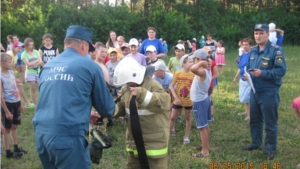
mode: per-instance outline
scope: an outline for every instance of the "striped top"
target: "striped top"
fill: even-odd
[[[181,100],[182,104],[183,107],[192,106],[193,104],[190,98],[190,91],[193,79],[195,75],[191,72],[186,72],[183,70],[178,70],[180,71],[176,71],[173,77],[172,84],[172,86],[176,85],[175,90],[176,94],[179,98]],[[173,104],[176,104],[176,102],[174,99]]]

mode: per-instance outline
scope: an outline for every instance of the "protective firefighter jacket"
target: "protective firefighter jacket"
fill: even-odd
[[[136,99],[136,103],[138,111],[141,128],[145,146],[147,156],[153,158],[158,158],[166,156],[168,152],[168,145],[170,129],[169,130],[169,125],[170,95],[163,89],[162,85],[150,77],[146,76],[142,84],[138,87]],[[117,104],[115,117],[122,116],[128,117],[130,115],[129,106],[132,95],[128,88],[130,88],[125,84],[119,92],[117,96],[124,94],[121,99]],[[127,122],[126,139],[126,150],[129,152],[133,152],[136,157],[138,155],[135,143],[132,135],[131,128],[131,124],[130,118],[126,118]]]

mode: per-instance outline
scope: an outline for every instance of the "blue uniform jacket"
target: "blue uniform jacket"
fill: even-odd
[[[257,45],[251,48],[249,60],[247,67],[249,69],[261,69],[261,76],[259,77],[255,77],[251,75],[254,87],[258,93],[266,91],[272,89],[279,89],[279,88],[282,83],[282,77],[285,75],[286,71],[286,63],[283,51],[280,47],[268,41],[268,42],[264,49],[260,51],[259,52],[259,48]]]
[[[47,63],[43,68],[39,75],[40,79],[38,104],[37,105],[34,116],[32,120],[36,133],[59,135],[69,135],[63,132],[73,131],[75,132],[80,130],[86,132],[88,131],[91,109],[92,105],[96,109],[101,116],[107,117],[111,117],[114,111],[115,105],[112,96],[106,86],[101,68],[94,62],[80,55],[73,48],[67,48],[65,51]]]

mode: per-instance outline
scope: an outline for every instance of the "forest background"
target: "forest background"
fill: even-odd
[[[281,29],[285,31],[284,45],[300,45],[300,0],[114,0],[114,3],[108,4],[113,1],[105,0],[1,0],[1,41],[6,47],[6,36],[10,34],[18,34],[22,42],[27,37],[33,38],[37,49],[41,46],[43,33],[51,33],[54,37],[54,43],[62,51],[65,32],[68,26],[74,24],[82,25],[91,28],[93,32],[93,42],[100,41],[106,43],[110,29],[116,31],[118,35],[123,35],[128,42],[131,37],[144,39],[147,38],[147,27],[152,26],[157,29],[157,33],[156,37],[166,39],[170,47],[174,46],[179,39],[184,40],[196,38],[198,41],[201,35],[212,34],[214,39],[225,41],[226,48],[237,48],[237,42],[244,37],[253,37],[253,28],[256,23],[268,23],[273,22]]]

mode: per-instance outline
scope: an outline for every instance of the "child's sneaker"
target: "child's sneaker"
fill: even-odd
[[[16,152],[16,150],[13,152],[17,153],[21,153],[25,155],[25,154],[29,154],[27,153],[29,152],[21,148],[19,148]]]
[[[9,158],[19,158],[23,156],[23,153],[21,152],[13,152],[9,154],[6,154],[6,157]]]

